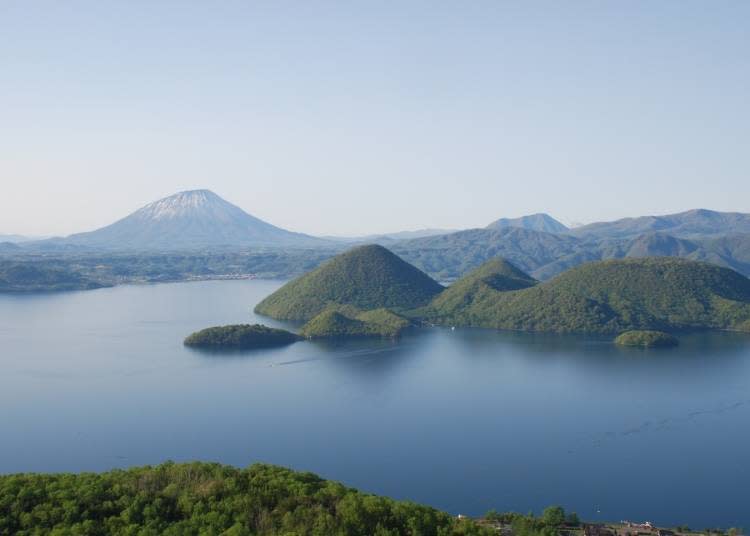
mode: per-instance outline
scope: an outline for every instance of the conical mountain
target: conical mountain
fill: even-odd
[[[544,213],[539,213],[515,218],[501,218],[489,224],[486,228],[495,230],[510,227],[517,227],[537,231],[551,233],[562,233],[568,231],[568,227],[549,215]]]
[[[229,246],[308,246],[327,243],[326,241],[302,234],[290,232],[272,225],[250,215],[240,208],[228,202],[209,190],[195,190],[181,192],[149,204],[126,217],[110,225],[94,231],[72,235],[61,240],[68,244],[97,248],[116,249],[168,250]]]
[[[288,283],[259,303],[255,309],[257,313],[279,319],[294,320],[308,320],[333,304],[353,306],[363,310],[385,307],[399,311],[423,306],[444,288],[421,271],[383,247],[376,245],[367,245],[352,249],[331,259],[313,271]]]
[[[527,288],[537,284],[536,280],[503,258],[494,258],[486,262],[479,267],[453,283],[431,302],[430,308],[441,311],[442,315],[459,313],[463,308],[482,300],[483,295],[490,299],[498,292],[517,290]]]

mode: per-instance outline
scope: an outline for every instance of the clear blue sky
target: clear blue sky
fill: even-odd
[[[546,211],[564,221],[592,221],[633,215],[668,213],[697,207],[750,212],[750,1],[451,1],[296,1],[49,1],[3,0],[0,9],[0,233],[62,234],[102,226],[153,200],[184,189],[209,188],[253,214],[284,228],[318,234],[357,234],[429,227],[458,228],[482,226],[499,217]]]

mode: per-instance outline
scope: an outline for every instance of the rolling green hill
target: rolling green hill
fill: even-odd
[[[351,307],[331,307],[317,315],[302,328],[301,335],[308,338],[346,338],[369,337],[385,337],[394,338],[399,336],[403,330],[410,326],[411,322],[405,318],[384,308],[361,312]]]
[[[438,283],[382,246],[368,245],[355,248],[333,258],[311,272],[288,283],[258,304],[255,309],[257,313],[279,319],[292,320],[309,320],[332,305],[350,305],[363,310],[368,310],[386,307],[397,311],[415,308],[426,304],[444,288]]]
[[[478,268],[452,284],[433,300],[430,305],[430,309],[439,310],[441,316],[451,316],[469,314],[468,307],[477,308],[477,304],[481,303],[487,300],[494,300],[498,292],[524,289],[536,285],[537,281],[526,274],[509,262],[501,258],[496,258],[488,261]]]
[[[730,269],[708,264],[672,258],[650,258],[594,262],[572,269],[549,281],[521,290],[498,290],[482,282],[481,273],[473,273],[458,281],[422,311],[428,319],[437,323],[532,331],[615,333],[631,329],[654,329],[666,331],[688,329],[742,329],[750,318],[750,280]]]

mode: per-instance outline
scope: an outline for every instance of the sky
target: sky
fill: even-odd
[[[414,229],[481,227],[498,218],[546,211],[564,222],[590,222],[647,214],[664,214],[695,208],[750,212],[750,38],[750,1],[702,1],[376,1],[88,1],[2,0],[0,8],[0,234],[62,235],[101,227],[150,202],[181,190],[207,188],[263,220],[288,229],[319,235],[356,235]]]

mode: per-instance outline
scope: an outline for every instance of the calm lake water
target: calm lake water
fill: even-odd
[[[0,472],[102,470],[174,460],[210,460],[241,466],[261,461],[312,471],[370,492],[426,503],[457,514],[478,515],[491,508],[527,512],[556,502],[588,519],[645,520],[665,524],[686,523],[694,527],[750,525],[750,337],[723,333],[686,336],[678,349],[650,351],[620,349],[603,339],[502,333],[480,330],[427,329],[399,341],[328,344],[301,342],[282,349],[216,354],[184,349],[181,339],[196,329],[217,324],[265,321],[252,315],[253,305],[281,284],[267,281],[219,281],[123,287],[84,292],[0,297]]]

